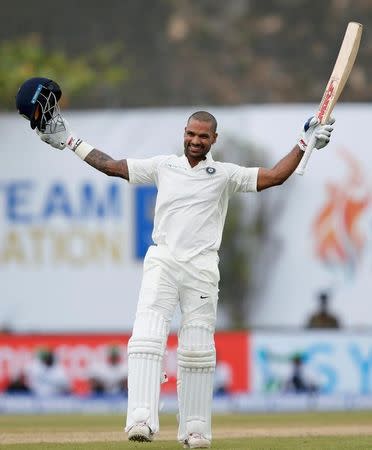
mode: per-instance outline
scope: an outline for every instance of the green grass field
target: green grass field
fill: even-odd
[[[214,438],[212,448],[216,450],[289,450],[293,449],[318,450],[363,450],[372,449],[372,411],[354,412],[320,413],[220,415],[214,417],[213,424]],[[123,449],[147,449],[151,450],[166,449],[182,449],[181,445],[176,442],[176,420],[174,416],[161,416],[161,431],[157,440],[150,444],[138,444],[128,442],[122,430],[124,418],[117,415],[48,415],[26,416],[15,415],[11,416],[0,416],[0,449],[21,450],[46,449],[93,449]]]

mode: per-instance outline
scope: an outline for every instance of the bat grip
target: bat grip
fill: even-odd
[[[309,142],[301,160],[295,171],[296,175],[303,175],[305,171],[306,167],[311,155],[314,148],[315,148],[316,138],[314,133]]]

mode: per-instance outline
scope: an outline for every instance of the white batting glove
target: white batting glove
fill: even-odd
[[[57,149],[62,150],[68,145],[66,144],[72,140],[77,138],[71,133],[68,123],[64,118],[60,117],[60,122],[58,125],[58,129],[59,131],[52,133],[45,132],[45,134],[36,128],[36,132],[39,136],[42,141],[48,144]]]
[[[320,149],[324,147],[329,143],[331,135],[333,128],[332,126],[335,121],[335,118],[330,118],[326,124],[322,125],[317,118],[313,116],[308,119],[305,123],[299,139],[298,144],[301,150],[305,151],[310,140],[314,132],[316,139],[315,148]]]

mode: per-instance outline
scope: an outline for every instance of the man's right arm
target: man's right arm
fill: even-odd
[[[119,160],[115,160],[110,156],[99,150],[94,148],[94,149],[90,151],[84,160],[87,163],[91,166],[109,176],[120,177],[129,180],[128,164],[126,159]]]

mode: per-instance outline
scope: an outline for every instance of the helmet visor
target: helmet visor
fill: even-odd
[[[56,94],[52,91],[45,88],[40,84],[36,91],[34,96],[31,102],[35,104],[35,108],[30,120],[31,128],[33,129],[37,127],[42,133],[54,133],[60,131],[59,129],[63,123],[60,112],[60,108],[58,104],[58,100]]]

